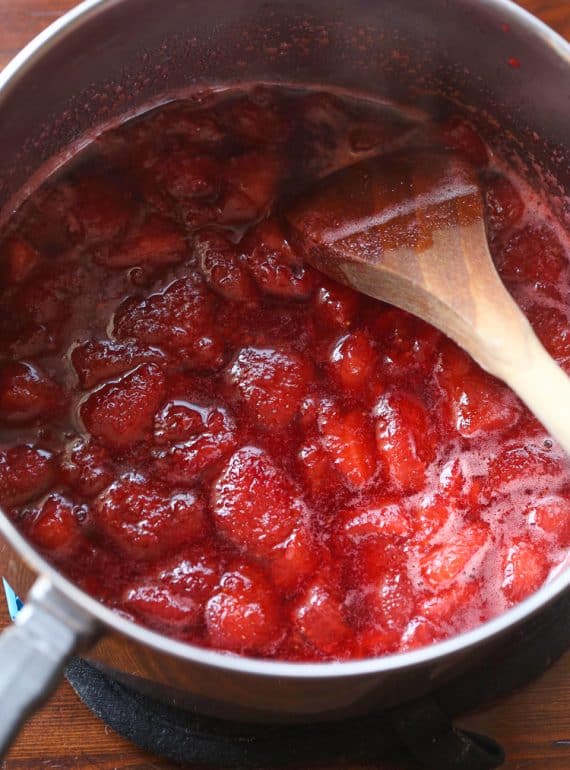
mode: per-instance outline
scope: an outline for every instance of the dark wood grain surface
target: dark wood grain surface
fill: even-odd
[[[141,752],[119,737],[90,714],[66,684],[62,684],[49,704],[27,724],[5,761],[0,760],[0,770],[174,770],[174,765]],[[548,672],[529,687],[490,708],[463,718],[462,725],[493,736],[503,744],[509,755],[505,770],[570,770],[570,653]],[[24,44],[74,4],[73,0],[0,0],[0,66],[4,65]],[[570,39],[570,0],[524,0],[520,4],[532,11],[566,37]],[[359,766],[358,770],[414,770],[409,766],[381,763],[371,767]],[[0,596],[0,629],[9,621]]]

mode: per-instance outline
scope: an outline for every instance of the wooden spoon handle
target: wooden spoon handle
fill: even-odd
[[[570,378],[547,352],[535,334],[527,318],[509,295],[504,297],[502,303],[481,303],[478,331],[482,333],[456,339],[484,369],[505,382],[531,410],[566,452],[570,453]],[[499,290],[507,293],[502,285]]]
[[[511,367],[500,375],[504,380],[537,417],[566,452],[570,453],[570,379],[547,352],[529,326],[525,355],[518,367]]]

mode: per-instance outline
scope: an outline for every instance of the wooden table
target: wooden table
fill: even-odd
[[[174,770],[172,763],[154,758],[129,744],[96,719],[78,699],[67,684],[62,684],[48,706],[29,722],[6,759],[0,765],[1,770]],[[570,652],[541,678],[523,691],[484,711],[467,716],[461,720],[462,725],[492,736],[501,742],[508,752],[507,770],[570,770]],[[74,4],[74,0],[0,0],[0,66],[4,65],[26,42]],[[521,4],[535,13],[562,34],[570,39],[570,0],[522,0]],[[375,766],[374,770],[412,770],[408,767],[384,763]],[[9,621],[0,595],[0,629]],[[362,766],[357,770],[373,770]]]

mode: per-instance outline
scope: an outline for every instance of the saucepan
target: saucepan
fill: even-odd
[[[102,126],[182,91],[212,85],[260,82],[333,86],[437,112],[450,102],[467,112],[489,142],[552,196],[557,215],[570,227],[570,103],[570,46],[538,20],[506,0],[172,0],[87,0],[56,22],[16,56],[0,76],[0,213],[7,217],[40,172],[45,174],[51,159],[84,142]],[[570,567],[561,568],[544,587],[513,609],[473,630],[437,644],[409,652],[360,661],[299,664],[236,657],[178,642],[131,622],[89,597],[49,565],[0,511],[6,578],[25,600],[25,608],[0,640],[0,749],[5,748],[26,715],[49,695],[71,656],[81,653],[117,680],[182,707],[225,718],[287,722],[341,718],[400,703],[431,691],[511,638],[524,639],[524,628],[570,587]]]

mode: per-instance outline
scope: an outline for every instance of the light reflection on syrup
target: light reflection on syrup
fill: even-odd
[[[364,261],[374,264],[381,262],[383,254],[407,246],[417,252],[423,252],[433,244],[433,232],[453,227],[468,225],[481,216],[480,192],[475,173],[467,163],[453,154],[430,148],[422,148],[369,159],[335,173],[320,182],[296,204],[287,216],[297,234],[312,246],[321,247],[308,252],[318,268],[330,273],[335,270],[325,252],[331,248],[348,261]]]

